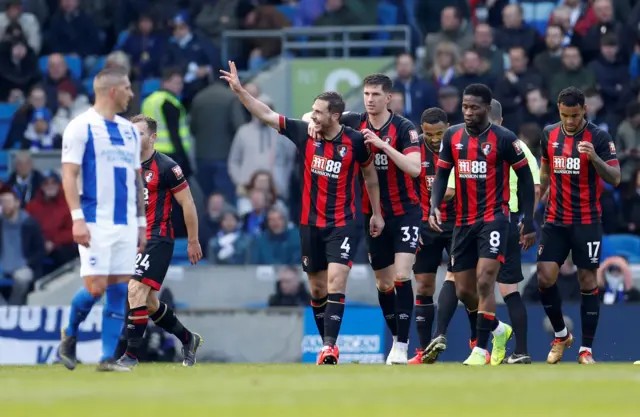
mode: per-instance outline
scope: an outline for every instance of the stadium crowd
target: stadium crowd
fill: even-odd
[[[293,1],[223,0],[0,0],[0,101],[20,104],[5,138],[1,138],[4,150],[23,149],[15,160],[15,170],[3,178],[0,261],[5,280],[12,280],[12,287],[0,288],[10,304],[22,304],[33,281],[78,255],[71,239],[71,220],[61,191],[59,174],[54,171],[41,172],[34,167],[29,153],[61,148],[61,135],[71,119],[92,105],[92,77],[104,66],[120,66],[128,69],[136,95],[128,114],[139,114],[151,92],[149,80],[161,79],[157,87],[181,100],[174,106],[189,113],[195,158],[178,144],[173,155],[191,182],[198,185],[204,197],[200,215],[208,262],[218,264],[298,265],[301,255],[294,213],[299,213],[300,195],[294,161],[296,148],[267,126],[251,118],[228,87],[216,80],[221,64],[222,31],[237,29],[280,29],[291,26],[336,26],[377,24],[374,10],[379,0],[307,0]],[[504,108],[504,125],[518,134],[538,156],[542,128],[559,120],[554,100],[560,90],[572,84],[586,92],[589,119],[615,138],[622,171],[622,184],[616,189],[606,185],[602,201],[605,234],[640,234],[640,2],[633,0],[428,0],[385,0],[398,8],[398,23],[412,27],[413,49],[397,56],[392,109],[419,125],[422,110],[437,105],[446,111],[452,124],[461,122],[460,94],[471,82],[488,84]],[[279,40],[259,38],[236,44],[231,52],[241,67],[254,71],[281,53]],[[286,293],[306,304],[286,269],[272,303],[293,303],[281,300]],[[619,264],[603,266],[603,277],[624,275]],[[257,86],[249,83],[247,90],[269,103]],[[362,244],[356,262],[367,263],[366,252]],[[541,201],[538,212],[541,219],[545,201]],[[23,244],[8,244],[9,239]]]

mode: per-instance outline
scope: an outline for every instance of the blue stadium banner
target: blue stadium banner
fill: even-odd
[[[56,360],[61,330],[68,323],[69,307],[49,306],[45,307],[29,306],[12,306],[8,307],[0,307],[0,365],[24,365],[51,364]],[[96,363],[101,357],[101,338],[102,306],[96,306],[81,325],[78,334],[77,355],[79,360],[84,363]]]
[[[638,323],[640,315],[640,305],[618,305],[606,306],[602,305],[600,312],[600,318],[593,349],[594,356],[597,361],[604,361],[627,362],[640,360],[640,333]],[[534,362],[544,362],[550,349],[550,344],[553,339],[553,332],[542,306],[538,304],[527,304],[528,322],[529,329],[528,336],[529,352]],[[440,360],[460,362],[464,361],[469,355],[469,323],[465,309],[459,307],[449,327],[447,336],[448,342],[447,350],[440,356]],[[579,304],[563,304],[563,311],[567,326],[573,334],[575,339],[573,347],[568,350],[564,357],[563,362],[575,362],[581,341],[581,333],[580,308]],[[501,304],[497,310],[497,317],[505,322],[510,323],[507,307]],[[410,337],[410,354],[418,347],[418,340],[414,325],[412,327]],[[508,344],[507,355],[514,350],[515,337]],[[387,335],[387,352],[391,344],[391,336]]]
[[[340,363],[358,362],[363,363],[383,363],[385,359],[385,337],[386,325],[378,307],[352,307],[346,306],[339,338],[337,344],[340,351]],[[317,329],[312,308],[307,307],[304,314],[304,332],[302,344],[302,363],[315,363],[319,352],[322,347],[322,342]]]

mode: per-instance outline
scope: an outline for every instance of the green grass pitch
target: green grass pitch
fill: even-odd
[[[249,365],[227,364],[199,364],[193,368],[184,368],[178,364],[144,364],[130,373],[97,373],[92,366],[81,366],[72,373],[59,366],[17,367],[0,367],[0,415],[4,417],[116,417],[116,412],[129,416],[173,417],[189,415],[210,416],[293,416],[297,417],[334,416],[360,417],[459,416],[530,416],[543,417],[562,416],[640,416],[640,367],[629,364],[598,364],[594,366],[581,366],[568,363],[554,366],[541,364],[470,368],[457,364],[441,364],[430,366],[391,367],[382,365],[340,365],[335,367],[295,364]]]

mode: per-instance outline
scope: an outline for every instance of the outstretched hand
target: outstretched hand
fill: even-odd
[[[235,63],[232,61],[228,61],[229,67],[229,71],[220,70],[221,75],[220,78],[226,81],[234,92],[238,93],[242,88]]]

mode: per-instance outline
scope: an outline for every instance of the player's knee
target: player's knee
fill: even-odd
[[[537,266],[537,272],[538,286],[541,288],[549,288],[555,283],[556,279],[551,272],[547,267],[539,263]]]
[[[453,272],[448,271],[446,272],[445,281],[450,281],[455,282],[455,277],[453,273]]]
[[[150,315],[154,314],[159,309],[160,303],[157,295],[157,291],[150,291],[148,295],[147,296],[146,302],[146,306]]]
[[[380,291],[385,292],[391,290],[394,286],[394,279],[393,268],[389,267],[374,272],[377,287]]]
[[[595,270],[578,269],[578,277],[579,283],[581,290],[592,290],[597,287],[597,276]]]
[[[480,270],[477,276],[477,283],[478,295],[484,297],[488,296],[494,289],[497,274],[498,270],[493,268],[488,267],[480,269]]]
[[[328,271],[327,287],[328,293],[344,293],[346,290],[346,284],[347,278],[349,271],[348,267],[344,267],[347,269],[341,268]]]
[[[107,285],[107,279],[97,279],[87,279],[85,283],[86,288],[93,298],[98,298],[102,297],[105,293]]]
[[[474,304],[477,304],[477,298],[476,289],[468,288],[464,286],[456,285],[456,295],[459,300],[468,308]]]
[[[500,293],[503,298],[506,297],[511,294],[518,291],[518,287],[517,284],[499,284],[499,289]]]
[[[417,274],[416,277],[416,294],[420,296],[433,296],[435,292],[435,274]]]
[[[149,293],[149,287],[135,280],[130,280],[128,287],[128,299],[130,308],[134,308],[142,306],[147,304],[147,297]]]

